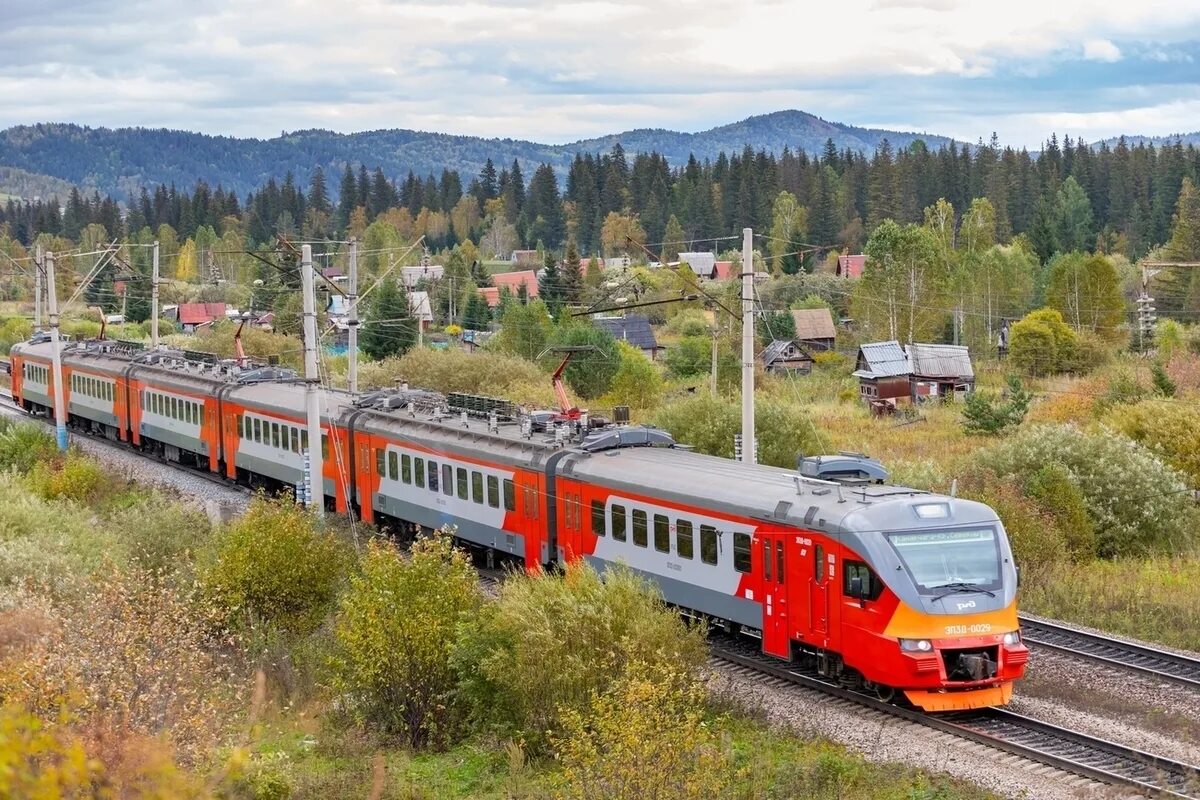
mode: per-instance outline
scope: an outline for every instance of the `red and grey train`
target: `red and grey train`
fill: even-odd
[[[1005,704],[1028,659],[1017,624],[1015,562],[1002,525],[992,508],[967,500],[864,480],[874,469],[846,456],[805,460],[799,471],[751,465],[690,452],[656,429],[615,425],[576,436],[532,431],[529,422],[490,414],[451,413],[441,395],[398,389],[359,396],[327,390],[321,414],[326,506],[380,524],[404,523],[430,529],[453,524],[460,540],[487,553],[520,560],[531,570],[582,559],[600,568],[621,561],[656,583],[669,604],[760,639],[763,651],[781,659],[810,661],[824,674],[889,695],[901,693],[915,706],[934,712]],[[290,370],[197,358],[174,350],[140,351],[111,341],[66,344],[62,361],[69,423],[144,451],[251,485],[294,487],[302,478],[306,447],[304,386]],[[31,414],[52,414],[50,343],[37,339],[12,347],[13,398]],[[826,479],[852,473],[861,479],[850,482]]]

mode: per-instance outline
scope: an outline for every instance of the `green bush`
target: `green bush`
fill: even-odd
[[[1088,513],[1087,501],[1079,487],[1073,482],[1070,474],[1062,464],[1047,464],[1028,476],[1024,483],[1025,494],[1034,500],[1054,521],[1072,555],[1078,560],[1094,556],[1096,552],[1095,527]]]
[[[1030,313],[1012,326],[1010,340],[1010,358],[1017,367],[1032,375],[1047,375],[1066,371],[1075,367],[1078,357],[1078,336],[1065,323],[1060,312],[1052,309],[1044,308]]]
[[[1193,485],[1200,485],[1200,409],[1187,403],[1161,400],[1148,400],[1131,405],[1121,405],[1112,409],[1103,419],[1105,425],[1142,444],[1172,466],[1188,476]]]
[[[680,312],[670,319],[666,326],[667,331],[672,334],[683,337],[705,337],[709,335],[710,323],[701,311],[688,309]]]
[[[654,418],[654,424],[670,432],[677,442],[690,445],[700,452],[730,458],[734,457],[734,435],[741,432],[740,408],[733,403],[710,395],[698,395],[663,407]],[[800,454],[811,455],[821,450],[820,439],[811,418],[799,405],[761,398],[756,406],[755,427],[759,450],[759,463],[794,469]]]
[[[1095,528],[1097,552],[1102,556],[1139,555],[1157,552],[1179,552],[1194,545],[1194,524],[1198,518],[1183,475],[1159,459],[1152,451],[1124,437],[1108,431],[1086,433],[1072,425],[1031,427],[979,454],[979,463],[987,464],[1001,476],[1019,481],[1051,464],[1060,466],[1079,490]]]
[[[28,320],[18,317],[5,319],[0,326],[0,354],[8,355],[12,345],[29,339],[32,334],[32,323]]]
[[[550,346],[581,347],[592,347],[595,351],[575,353],[564,371],[564,380],[579,397],[586,399],[592,399],[607,393],[621,363],[614,337],[605,330],[596,327],[589,323],[585,324],[574,323],[558,326],[551,335]],[[562,356],[557,353],[551,353],[546,357],[548,366],[553,361],[555,367]]]
[[[331,608],[351,562],[352,551],[337,535],[315,527],[313,515],[289,502],[257,499],[243,516],[218,534],[199,576],[202,593],[217,614],[234,627],[252,631],[261,622],[268,627],[294,633],[304,633],[316,627]]]
[[[612,401],[611,405],[627,405],[636,410],[644,410],[656,406],[661,398],[662,390],[662,379],[659,371],[640,349],[625,342],[617,342],[617,350],[620,360],[620,365],[612,381],[608,397]]]
[[[659,674],[674,673],[682,680],[694,677],[705,659],[707,650],[702,628],[687,628],[674,610],[668,608],[651,585],[624,567],[609,569],[603,576],[585,564],[574,564],[561,576],[515,575],[503,583],[498,600],[465,624],[455,657],[464,696],[479,723],[518,734],[534,753],[542,751],[568,711],[585,712],[594,696],[605,692],[625,675],[630,664],[639,663]]]
[[[675,377],[686,378],[709,373],[711,369],[711,349],[712,345],[710,336],[701,335],[699,336],[686,336],[682,339],[675,346],[668,349],[665,358],[665,363],[670,374]]]
[[[53,458],[57,451],[53,436],[42,425],[31,423],[11,423],[5,418],[0,418],[0,470],[14,470],[19,473],[28,473],[36,464]]]
[[[30,469],[26,481],[36,493],[48,500],[63,499],[82,504],[95,504],[112,486],[111,479],[97,463],[86,457],[73,451],[64,458],[55,457],[39,461]]]
[[[459,626],[476,616],[482,603],[477,576],[464,552],[453,549],[449,535],[418,539],[407,559],[387,544],[372,543],[363,559],[361,573],[355,576],[339,604],[335,634],[335,686],[357,720],[384,733],[399,736],[412,748],[448,744],[455,731],[458,708],[454,696],[456,682],[450,659]]]

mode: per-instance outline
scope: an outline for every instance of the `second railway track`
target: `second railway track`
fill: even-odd
[[[1200,659],[1081,630],[1056,622],[1022,616],[1020,621],[1023,639],[1029,644],[1084,658],[1200,690]]]
[[[712,653],[715,659],[859,704],[916,723],[1107,784],[1133,787],[1149,796],[1200,799],[1200,768],[1000,709],[933,715],[887,703],[870,696],[833,684],[744,647],[723,642],[714,644]]]

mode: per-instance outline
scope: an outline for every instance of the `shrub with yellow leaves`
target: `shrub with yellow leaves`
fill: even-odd
[[[701,684],[688,676],[637,662],[604,693],[594,693],[586,708],[562,708],[560,729],[552,734],[551,742],[562,768],[551,780],[554,796],[563,800],[708,800],[725,796],[734,778],[734,761],[705,720],[705,692]]]

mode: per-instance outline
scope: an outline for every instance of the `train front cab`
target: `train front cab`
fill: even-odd
[[[752,554],[757,597],[763,610],[762,643],[764,652],[783,658],[804,660],[825,675],[850,685],[873,689],[886,698],[900,691],[913,705],[928,711],[950,711],[1001,705],[1010,700],[1014,681],[1022,676],[1028,652],[1019,639],[1015,599],[1002,607],[970,612],[980,601],[972,594],[951,594],[954,614],[929,614],[907,605],[868,564],[870,560],[839,544],[835,539],[813,532],[784,529],[761,529],[755,534]]]

